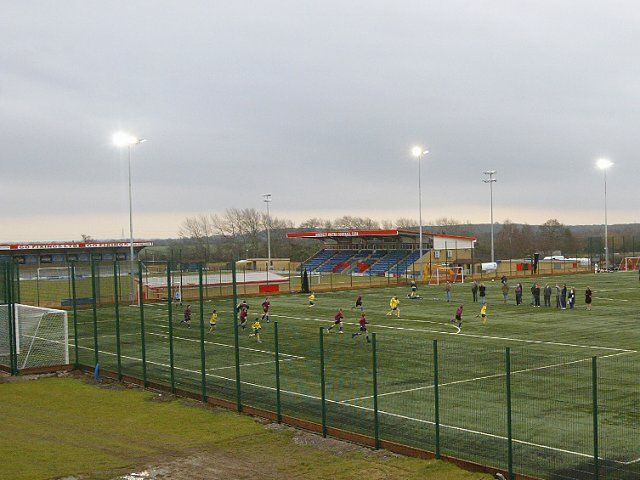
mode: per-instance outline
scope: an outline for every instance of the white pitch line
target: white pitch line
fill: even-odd
[[[542,370],[565,366],[593,360],[590,357],[578,360],[524,369],[512,371],[511,374],[516,374]],[[444,383],[437,385],[441,387],[469,383],[482,380],[505,377],[506,373],[502,373],[498,374],[494,374],[472,378]],[[435,388],[433,384],[423,386],[383,393],[379,393],[377,397],[408,393],[416,391]],[[356,397],[340,401],[339,403],[347,404],[347,403],[359,400],[364,400],[373,398],[373,394],[368,396]],[[628,354],[634,352],[621,352],[598,357],[598,359],[603,359]]]
[[[436,333],[446,335],[456,335],[465,337],[516,342],[522,343],[537,344],[560,346],[598,350],[606,350],[620,352],[637,353],[636,350],[588,345],[584,345],[538,340],[520,339],[505,337],[480,335],[478,334],[470,334],[449,332],[425,329],[417,329],[376,324],[371,328],[383,328],[395,330],[425,333]],[[277,317],[298,320],[319,322],[329,324],[330,320],[305,317],[297,317],[273,314],[272,317]],[[356,323],[346,322],[342,322],[348,325],[357,325]]]
[[[240,349],[245,350],[268,354],[271,355],[275,355],[275,352],[264,350],[248,347],[242,347],[241,345]],[[235,346],[221,343],[217,342],[206,341],[203,343],[207,344],[214,345],[231,348],[235,348]],[[196,343],[200,343],[200,339],[194,339],[176,336],[174,336],[173,339],[187,341]],[[280,352],[279,354],[283,356],[290,357],[298,359],[305,359],[305,357],[291,354],[288,354]],[[167,338],[168,336],[164,334],[150,332],[146,332],[146,334],[151,335],[161,336]]]
[[[640,462],[640,458],[637,458],[637,459],[626,462],[619,462],[622,463],[624,465],[631,465]]]
[[[273,364],[275,362],[272,360],[268,361],[251,363],[240,364],[240,367],[245,367],[261,365],[269,364]],[[213,371],[236,368],[235,364],[230,366],[220,367],[216,367],[207,369],[207,371]],[[280,362],[301,360],[303,358],[287,358],[285,359],[280,359]]]
[[[525,441],[516,439],[511,440],[515,443],[526,445],[553,451],[570,454],[583,457],[592,458],[592,455]],[[440,424],[440,427],[466,432],[497,439],[506,440],[507,437],[486,432],[478,431],[444,424]],[[435,425],[435,422],[430,421],[379,410],[378,413],[389,416],[431,425]],[[372,408],[365,407],[346,403],[344,404],[334,400],[326,399],[327,402],[339,405],[346,406],[370,412],[374,412]],[[285,393],[321,401],[321,397],[287,390],[280,389],[281,393]],[[247,385],[270,390],[275,392],[276,388],[244,381],[239,383]],[[219,375],[208,373],[204,375],[233,382],[237,382],[235,378],[230,378]],[[174,366],[174,370],[186,371],[190,373],[201,374],[200,371],[182,368]],[[170,368],[170,365],[148,360],[146,363]],[[627,463],[615,460],[611,460],[612,462],[625,465],[640,461],[640,458]],[[143,361],[139,358],[122,355],[120,357],[138,361]],[[116,356],[116,353],[98,350],[101,353]],[[78,347],[89,350],[93,350],[91,347]]]
[[[627,302],[630,300],[626,299],[618,299],[603,297],[595,297],[593,298],[601,300],[614,301]]]

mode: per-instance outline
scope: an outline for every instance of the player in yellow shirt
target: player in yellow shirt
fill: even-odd
[[[258,343],[262,343],[260,337],[261,325],[258,319],[252,325],[253,333],[248,336],[251,337],[256,337]]]
[[[308,306],[311,307],[315,306],[315,302],[316,298],[314,293],[312,291],[311,293],[308,297]]]
[[[212,333],[215,332],[217,322],[218,318],[218,314],[216,310],[214,309],[210,318],[210,329],[208,333]]]
[[[391,310],[386,315],[390,316],[395,313],[395,314],[398,318],[400,317],[400,313],[399,306],[400,302],[397,296],[393,296],[390,301],[390,306]]]
[[[486,325],[487,321],[487,305],[485,304],[481,306],[480,314],[475,316],[477,317],[476,318],[481,316],[483,325]]]

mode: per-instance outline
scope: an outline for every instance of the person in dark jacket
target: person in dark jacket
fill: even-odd
[[[486,287],[482,282],[479,286],[479,291],[480,303],[483,305],[487,304],[486,303]]]
[[[587,307],[587,310],[591,310],[592,306],[592,290],[587,285],[585,293],[585,303]]]
[[[522,294],[523,288],[521,283],[518,283],[515,288],[515,292],[516,304],[518,307],[522,302]]]
[[[568,298],[569,306],[570,309],[573,309],[575,305],[576,297],[576,293],[574,288],[572,286],[569,290]]]
[[[535,307],[539,307],[541,306],[540,299],[541,292],[541,288],[539,284],[535,284],[533,293],[534,301],[534,305]]]
[[[550,307],[551,303],[551,298],[552,290],[549,284],[546,284],[544,288],[543,294],[544,296],[544,301],[545,307]]]
[[[537,284],[533,283],[530,290],[531,292],[531,305],[534,306],[535,306],[535,291],[536,285]]]
[[[473,302],[477,302],[478,300],[478,285],[477,281],[474,281],[472,284],[471,289],[473,300]]]
[[[560,299],[561,303],[561,307],[563,310],[566,309],[567,299],[567,288],[566,284],[563,284],[561,291]]]

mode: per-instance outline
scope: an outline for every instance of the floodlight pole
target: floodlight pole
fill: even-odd
[[[419,240],[420,272],[420,276],[419,280],[422,281],[424,275],[423,248],[423,233],[422,210],[422,203],[421,180],[421,160],[424,153],[422,151],[418,157],[418,168],[419,172],[418,177],[419,203]]]
[[[489,183],[490,187],[490,211],[491,223],[490,227],[491,233],[491,262],[495,262],[494,241],[494,227],[493,204],[493,184],[498,180],[494,176],[497,172],[494,170],[482,172],[490,177],[482,182]]]
[[[129,207],[130,241],[130,273],[129,271],[130,279],[130,302],[133,303],[134,299],[135,284],[134,283],[134,243],[133,226],[132,203],[132,182],[131,159],[131,144],[127,145],[128,155],[128,185]],[[114,279],[114,281],[118,281],[118,279]]]
[[[268,258],[267,273],[271,268],[271,250],[270,227],[270,214],[269,205],[272,200],[270,195],[272,194],[268,193],[263,195],[265,204],[266,204],[267,215],[266,220],[267,240],[268,254]]]
[[[605,270],[608,271],[609,269],[609,262],[608,239],[608,226],[607,203],[607,168],[604,168],[604,203],[605,225],[605,230],[604,234],[605,238]]]

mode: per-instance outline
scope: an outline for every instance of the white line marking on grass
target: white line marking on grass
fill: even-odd
[[[517,374],[543,370],[575,364],[584,362],[591,361],[591,357],[587,358],[566,362],[518,370],[510,372],[512,375]],[[455,385],[489,379],[505,377],[506,373],[499,373],[461,380],[443,383],[439,383],[439,387]],[[400,390],[382,393],[378,393],[378,397],[414,392],[414,391],[425,390],[434,388],[433,384],[423,386]],[[347,404],[354,401],[360,400],[364,400],[373,398],[373,395],[356,397],[340,401],[339,403]],[[598,357],[598,359],[602,359],[629,354],[635,352],[621,352]]]
[[[548,450],[560,452],[587,458],[592,458],[592,454],[588,454],[534,443],[517,439],[513,439],[514,443],[531,446]],[[448,428],[453,430],[465,432],[502,440],[506,440],[507,437],[480,431],[454,426],[444,424],[440,424],[440,428]],[[434,422],[385,411],[379,410],[378,413],[380,414],[412,421],[425,424],[436,425]],[[334,400],[326,399],[327,402],[339,405],[346,406],[370,412],[374,412],[372,408],[365,407],[357,405],[339,402]],[[321,400],[321,397],[287,390],[280,389],[281,393],[317,400]],[[275,387],[266,386],[240,380],[240,384],[276,391]],[[206,376],[220,379],[236,383],[236,379],[210,373],[205,373]],[[174,369],[200,375],[200,371],[174,366]],[[637,463],[640,459],[636,459],[629,462],[624,462],[616,460],[611,460],[611,462],[624,465],[628,465],[633,463]],[[149,364],[170,368],[170,365],[147,360],[148,365]],[[122,358],[138,361],[143,361],[139,358],[121,355]],[[99,350],[100,353],[116,356],[116,353]],[[78,348],[93,350],[92,348],[79,346]]]
[[[630,300],[624,299],[618,299],[603,297],[594,297],[595,299],[611,301],[617,302],[618,301],[623,302],[627,302]]]
[[[240,367],[245,367],[261,365],[270,364],[274,364],[274,359],[269,361],[240,364]],[[222,367],[218,367],[208,368],[207,371],[214,371],[228,369],[232,369],[236,368],[235,363],[234,365]],[[287,358],[285,359],[280,359],[280,362],[301,360],[303,358]]]
[[[271,355],[275,355],[275,352],[253,348],[240,346],[239,349],[245,350],[268,354]],[[195,339],[183,337],[175,336],[174,334],[173,339],[176,340],[180,340],[192,342],[196,343],[200,343],[200,339]],[[207,341],[205,340],[205,344],[215,345],[225,347],[231,348],[235,348],[234,345],[223,344],[223,343]],[[305,357],[280,352],[279,354],[283,356],[290,357],[298,359],[305,359]],[[149,332],[145,334],[159,336],[163,337],[168,338],[168,335],[164,334]]]
[[[583,345],[539,340],[519,339],[506,337],[448,332],[435,330],[421,329],[417,329],[376,324],[371,328],[383,328],[402,331],[409,331],[423,333],[436,333],[446,335],[455,335],[473,338],[496,340],[501,340],[515,342],[534,344],[539,344],[570,347],[614,351],[618,352],[637,353],[636,350],[588,345]],[[310,321],[326,323],[331,323],[325,319],[321,319],[305,317],[297,317],[273,314],[272,316],[277,317],[305,321]],[[348,325],[357,325],[356,323],[348,322],[342,322]]]
[[[637,458],[637,459],[626,462],[618,462],[621,463],[624,465],[629,465],[634,464],[640,462],[640,458]]]

